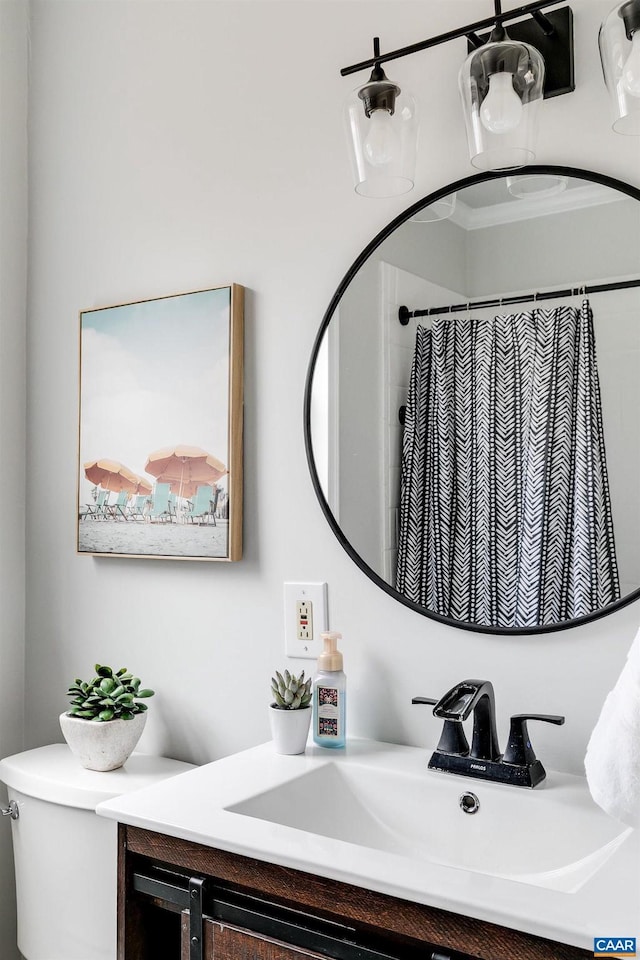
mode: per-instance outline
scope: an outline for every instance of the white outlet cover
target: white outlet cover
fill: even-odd
[[[320,635],[328,630],[327,584],[323,582],[310,583],[284,582],[284,591],[285,654],[290,657],[316,659],[322,651],[323,645]],[[308,640],[300,640],[297,636],[297,609],[296,604],[300,601],[306,601],[312,603],[312,617],[313,637]]]

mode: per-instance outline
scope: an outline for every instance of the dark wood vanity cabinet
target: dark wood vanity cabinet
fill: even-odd
[[[297,871],[138,828],[120,825],[118,863],[118,960],[299,960],[303,958],[341,960],[576,960],[594,956],[591,952],[488,923]]]
[[[255,933],[221,924],[207,919],[204,923],[203,940],[203,960],[213,960],[213,958],[224,958],[224,960],[304,960],[304,958],[317,958],[321,960],[321,956],[302,949],[295,948]],[[189,958],[190,948],[187,925],[187,931],[183,936],[183,957]]]

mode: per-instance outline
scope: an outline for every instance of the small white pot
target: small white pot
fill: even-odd
[[[283,755],[294,755],[304,753],[309,731],[312,711],[310,706],[300,708],[296,710],[281,709],[271,705],[269,709],[270,726],[273,741],[276,752]]]
[[[72,752],[84,768],[96,771],[110,771],[122,766],[136,747],[145,726],[147,714],[146,711],[135,715],[131,720],[116,719],[103,722],[97,722],[72,716],[66,713],[61,714],[59,719],[62,732]]]

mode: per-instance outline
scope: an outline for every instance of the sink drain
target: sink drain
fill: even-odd
[[[473,814],[477,813],[480,807],[480,803],[478,798],[473,792],[464,792],[459,798],[459,805],[465,814]]]

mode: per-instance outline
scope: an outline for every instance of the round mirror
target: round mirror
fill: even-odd
[[[305,389],[305,443],[314,486],[325,514],[338,539],[359,567],[386,592],[423,615],[466,629],[494,633],[534,633],[561,629],[603,616],[640,596],[640,500],[637,481],[640,464],[640,190],[607,177],[575,168],[536,166],[517,174],[482,174],[449,185],[415,204],[372,239],[344,277],[327,310],[314,345]]]

